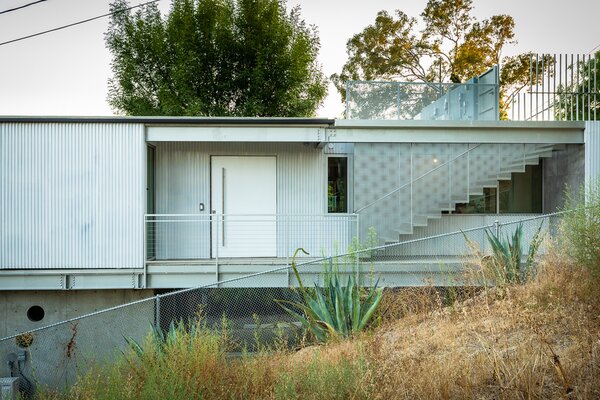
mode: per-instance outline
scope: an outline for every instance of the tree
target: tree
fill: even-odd
[[[326,95],[326,80],[316,60],[320,45],[316,30],[301,20],[298,7],[287,13],[282,0],[173,0],[169,13],[163,18],[155,3],[133,13],[127,10],[127,0],[117,0],[110,5],[113,14],[105,39],[112,56],[112,77],[109,82],[109,102],[116,111],[129,115],[276,116],[312,116]]]
[[[514,43],[514,19],[507,15],[497,15],[479,22],[471,15],[472,7],[472,0],[429,0],[424,10],[421,14],[423,29],[418,32],[419,21],[399,10],[392,15],[386,11],[379,11],[373,25],[369,25],[361,32],[352,37],[347,43],[348,60],[340,73],[330,76],[344,100],[346,96],[346,80],[394,80],[432,82],[436,81],[440,82],[449,81],[458,83],[481,74],[491,67],[500,63],[505,45]],[[520,75],[509,80],[501,80],[501,95],[507,92],[506,88],[515,84],[516,80],[526,78]],[[516,65],[521,58],[511,60]],[[505,106],[500,113],[505,114]]]

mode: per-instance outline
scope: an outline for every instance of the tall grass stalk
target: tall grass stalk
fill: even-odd
[[[561,240],[564,252],[579,265],[585,267],[589,272],[593,280],[592,284],[598,286],[600,283],[600,180],[589,184],[587,188],[582,186],[576,195],[572,195],[570,191],[566,190],[566,200],[564,208],[564,213],[561,224]]]

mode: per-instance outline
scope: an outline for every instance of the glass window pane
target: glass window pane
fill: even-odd
[[[328,213],[347,213],[347,157],[328,157],[328,185],[327,189],[328,207]]]
[[[499,192],[500,213],[542,213],[542,169],[540,165],[526,166],[525,173],[513,173],[511,181],[500,181]]]
[[[481,214],[496,213],[496,206],[497,202],[496,195],[497,191],[496,188],[484,188],[484,194],[479,196],[470,196],[470,200],[469,203],[458,203],[453,213],[458,214]]]

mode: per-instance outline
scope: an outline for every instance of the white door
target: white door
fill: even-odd
[[[211,211],[216,215],[212,225],[212,257],[276,257],[276,157],[212,156],[211,161]]]

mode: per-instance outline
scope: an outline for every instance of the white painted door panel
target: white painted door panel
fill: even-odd
[[[218,215],[224,215],[223,221],[218,216],[212,225],[212,241],[213,257],[276,257],[276,157],[212,156],[211,161],[211,210]]]

